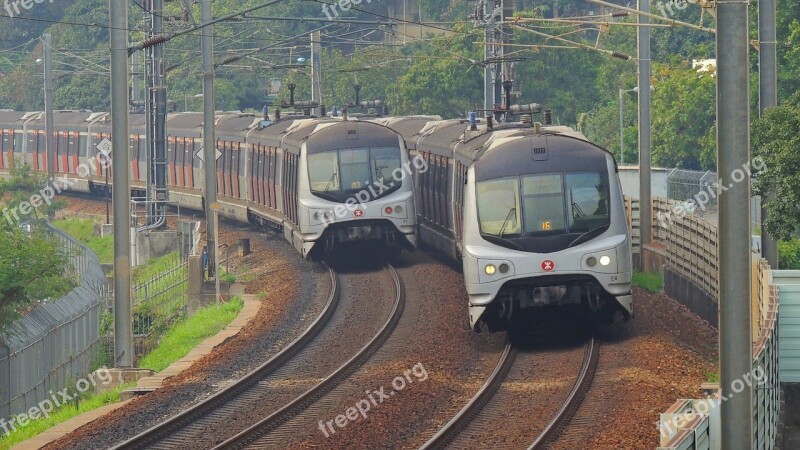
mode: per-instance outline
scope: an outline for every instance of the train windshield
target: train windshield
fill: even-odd
[[[310,187],[313,194],[332,201],[344,202],[360,191],[368,192],[371,200],[383,197],[399,189],[402,184],[402,180],[393,178],[401,169],[400,147],[378,147],[372,148],[342,149],[317,153],[308,155],[308,166]]]
[[[559,173],[537,174],[479,182],[476,186],[480,230],[483,235],[506,239],[563,235],[574,235],[578,237],[607,228],[610,224],[608,174],[590,171],[589,173]]]

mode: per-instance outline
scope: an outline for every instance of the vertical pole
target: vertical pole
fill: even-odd
[[[640,203],[640,267],[644,268],[644,246],[651,242],[651,176],[650,172],[651,166],[651,134],[650,111],[650,35],[649,18],[638,14],[639,27],[637,33],[639,66],[638,71],[638,103],[639,107],[638,116],[639,124],[638,137],[639,149]],[[639,11],[649,13],[650,9],[649,0],[639,0]]]
[[[203,73],[204,124],[203,129],[205,192],[205,207],[207,228],[206,235],[208,246],[208,267],[209,277],[216,277],[217,244],[215,239],[217,224],[216,219],[217,217],[213,209],[216,203],[217,193],[216,148],[215,129],[215,103],[213,49],[213,25],[208,25],[201,29],[201,38]],[[205,24],[212,20],[211,0],[201,0],[201,22]]]
[[[717,3],[717,34],[716,38],[717,72],[717,166],[724,183],[730,183],[730,189],[719,196],[719,310],[721,394],[730,398],[720,405],[722,431],[721,448],[733,450],[754,448],[752,429],[752,388],[746,383],[741,382],[743,376],[751,372],[752,358],[750,287],[751,274],[750,231],[750,180],[747,176],[740,182],[732,182],[733,173],[749,163],[749,124],[748,3],[743,0]],[[740,382],[742,391],[731,392]]]
[[[153,104],[155,108],[154,121],[154,139],[155,147],[153,165],[154,169],[155,197],[156,202],[165,202],[168,198],[168,192],[166,174],[167,157],[166,146],[167,95],[164,77],[164,51],[165,43],[154,46],[154,81]],[[163,33],[163,0],[153,0],[153,31],[156,36]],[[165,220],[165,205],[157,203],[155,210],[156,214],[153,222],[160,223]]]
[[[320,55],[321,35],[321,31],[315,31],[311,33],[311,59],[312,81],[312,102],[316,102],[318,105],[322,105],[321,82],[321,66]],[[321,113],[321,108],[317,107],[312,110],[318,115]]]
[[[493,42],[492,25],[491,15],[492,9],[489,2],[493,0],[483,0],[483,13],[485,22],[484,27],[484,61],[488,61],[492,56],[493,49],[490,43]],[[492,114],[494,99],[494,90],[493,86],[491,65],[487,63],[484,66],[484,106],[486,116]]]
[[[43,36],[44,64],[45,113],[46,152],[48,179],[51,183],[55,176],[55,148],[54,129],[53,106],[53,92],[51,44],[51,34],[46,32]]]
[[[777,106],[776,44],[776,0],[759,0],[758,5],[759,9],[758,13],[759,51],[759,95],[760,113],[763,115],[765,109]],[[767,218],[767,212],[763,205],[770,196],[766,195],[762,200],[761,215],[761,230],[762,254],[774,270],[779,268],[778,242],[767,233],[764,224]]]
[[[129,159],[128,90],[128,2],[124,0],[109,0],[111,63],[111,89],[113,172],[114,256],[115,346],[115,363],[117,367],[133,367],[133,355],[130,292],[131,286],[130,253],[131,249],[130,224],[131,220],[129,212],[130,196],[128,163]]]
[[[623,119],[623,102],[624,98],[623,97],[624,93],[623,89],[619,89],[619,112],[620,134],[620,157],[621,161],[620,164],[624,164],[624,150]]]
[[[132,87],[132,101],[135,103],[139,101],[140,97],[140,87],[139,83],[140,71],[141,71],[139,58],[140,56],[139,51],[134,51],[131,56],[131,63],[132,71],[131,75]]]

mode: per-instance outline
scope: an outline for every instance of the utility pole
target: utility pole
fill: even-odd
[[[320,59],[321,33],[320,31],[315,31],[311,33],[311,82],[312,80],[311,89],[311,98],[312,102],[316,102],[317,106],[314,109],[314,114],[318,115],[321,114],[322,97],[321,90],[321,63]]]
[[[115,366],[120,367],[133,367],[133,356],[130,291],[131,284],[130,250],[131,234],[129,206],[130,202],[130,192],[128,167],[129,155],[129,135],[128,112],[129,97],[128,88],[129,71],[128,52],[128,0],[109,0],[111,64],[112,147],[114,162],[112,164],[113,176],[114,250],[114,264]]]
[[[168,196],[166,181],[166,88],[164,84],[164,43],[157,43],[145,49],[146,59],[145,70],[146,90],[145,113],[146,111],[147,169],[146,204],[147,217],[144,229],[157,228],[165,222],[165,208],[162,202],[166,201]],[[149,38],[163,34],[163,0],[149,0],[146,17],[150,24]]]
[[[215,120],[214,64],[213,59],[213,25],[209,25],[202,28],[201,35],[203,74],[203,94],[204,104],[203,135],[204,149],[205,207],[207,228],[206,234],[208,257],[208,269],[209,277],[217,277],[215,268],[218,254],[216,239],[217,215],[214,210],[217,200]],[[201,23],[209,23],[212,18],[211,0],[201,0]]]
[[[740,381],[752,371],[751,298],[750,177],[738,182],[730,182],[732,173],[750,163],[749,77],[748,48],[749,44],[748,7],[747,1],[717,2],[717,27],[716,42],[717,68],[717,171],[730,188],[719,196],[719,229],[718,233],[719,279],[720,380],[721,394],[729,399],[720,405],[722,438],[721,448],[731,450],[755,448],[752,429],[752,389],[749,384]],[[742,389],[732,392],[740,384]]]
[[[650,71],[651,67],[650,54],[650,36],[649,17],[639,14],[638,19],[639,24],[637,28],[638,66],[638,119],[639,123],[638,138],[639,149],[640,201],[640,267],[644,269],[644,247],[651,242],[651,225],[652,221],[651,204],[651,137],[650,104],[651,95],[650,88]],[[649,0],[639,0],[639,12],[649,13],[650,9]]]
[[[760,112],[763,116],[765,109],[777,106],[776,44],[776,0],[759,0],[758,6],[759,57],[759,96]],[[762,198],[761,217],[761,233],[762,255],[774,270],[779,268],[778,242],[766,232],[765,224],[767,217],[767,211],[763,205],[771,196],[767,194]]]
[[[46,33],[43,35],[44,67],[45,112],[46,153],[48,178],[48,184],[54,181],[55,174],[55,146],[54,129],[53,106],[53,94],[51,33]]]
[[[620,135],[620,157],[621,161],[620,164],[624,164],[624,117],[623,108],[624,94],[624,90],[620,88],[619,91],[619,113]]]
[[[492,66],[487,62],[492,58],[494,50],[492,43],[494,38],[493,33],[493,22],[492,18],[494,9],[489,2],[494,0],[483,0],[479,6],[478,14],[482,13],[482,17],[478,16],[478,20],[484,21],[484,62],[484,107],[486,115],[491,115],[493,110],[494,100],[494,90],[492,76]]]

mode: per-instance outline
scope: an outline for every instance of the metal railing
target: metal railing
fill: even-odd
[[[188,302],[188,262],[182,259],[177,252],[159,260],[158,270],[150,279],[134,284],[132,288],[132,327],[134,336],[134,356],[136,361],[157,346],[164,333],[177,321],[186,317]],[[105,344],[103,359],[113,360],[113,320],[108,320],[103,328],[102,340]],[[113,305],[113,285],[106,283],[104,293],[107,305]]]
[[[753,374],[764,374],[753,386],[753,448],[771,450],[775,444],[780,406],[779,402],[778,341],[778,305],[777,290],[772,281],[772,272],[765,260],[757,258],[754,262],[752,286],[753,336]],[[719,302],[717,235],[717,226],[689,212],[680,213],[681,202],[662,198],[653,198],[653,239],[662,243],[666,249],[665,266],[672,271],[681,275],[697,288],[707,293]],[[706,399],[694,400],[680,399],[661,418],[662,429],[670,429],[670,433],[662,434],[661,449],[686,448],[706,449],[713,448],[712,442],[719,439],[710,439],[720,430],[712,425],[719,420],[711,417],[719,411]],[[638,201],[629,199],[626,203],[632,230],[638,228]],[[671,216],[666,227],[658,221],[658,213]]]
[[[68,386],[70,382],[85,377],[99,366],[96,353],[99,343],[99,319],[102,308],[101,299],[101,288],[104,277],[97,256],[89,249],[50,224],[43,224],[44,231],[59,243],[68,257],[69,264],[67,276],[74,276],[78,282],[78,286],[65,296],[57,300],[40,304],[22,318],[13,323],[7,331],[0,336],[0,418],[25,412],[50,396],[50,392],[56,392]]]

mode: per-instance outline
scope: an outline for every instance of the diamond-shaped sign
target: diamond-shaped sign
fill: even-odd
[[[104,138],[101,142],[96,145],[96,148],[106,157],[108,157],[112,150],[112,143],[108,138]]]
[[[196,157],[200,159],[203,163],[204,161],[204,149],[202,148],[196,153]],[[222,155],[222,151],[221,153],[218,149],[214,149],[216,150],[216,158],[214,158],[218,160]]]

